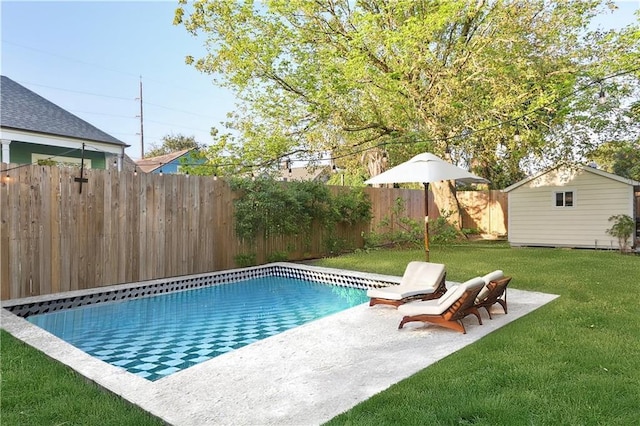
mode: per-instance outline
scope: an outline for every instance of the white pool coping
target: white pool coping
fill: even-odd
[[[498,304],[494,306],[493,321],[483,312],[483,326],[471,315],[464,320],[467,334],[424,323],[409,323],[401,330],[396,329],[403,314],[388,306],[364,304],[292,329],[225,354],[153,382],[94,358],[51,334],[4,309],[1,313],[1,327],[14,336],[75,370],[81,375],[149,412],[171,425],[315,425],[323,423],[452,353],[555,299],[557,295],[526,291],[509,288],[508,293],[508,315],[504,314]]]

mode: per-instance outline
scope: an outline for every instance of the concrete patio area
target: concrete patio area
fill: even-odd
[[[379,305],[371,308],[364,304],[290,330],[225,354],[154,382],[149,381],[94,358],[6,310],[2,310],[2,327],[16,337],[72,368],[90,380],[137,405],[172,425],[316,425],[326,421],[490,333],[555,299],[556,295],[508,289],[509,314],[505,315],[497,304],[493,321],[483,312],[483,326],[472,315],[464,320],[467,335],[436,326],[410,322],[400,331],[397,327],[402,315],[393,308]]]

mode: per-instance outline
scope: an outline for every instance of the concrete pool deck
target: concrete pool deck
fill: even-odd
[[[1,324],[3,329],[53,358],[69,366],[88,379],[135,404],[171,425],[316,425],[326,421],[490,333],[555,299],[556,295],[508,289],[509,314],[505,315],[498,304],[494,306],[496,314],[491,321],[483,311],[483,326],[472,315],[464,320],[467,335],[436,326],[409,322],[402,331],[396,328],[403,315],[392,308],[379,305],[371,308],[364,304],[290,330],[217,357],[154,382],[149,381],[92,357],[25,320],[2,308]]]

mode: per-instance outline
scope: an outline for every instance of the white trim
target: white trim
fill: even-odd
[[[566,187],[557,187],[552,190],[552,207],[555,209],[562,209],[560,210],[568,209],[572,209],[576,208],[577,202],[577,190],[574,188]],[[572,205],[567,207],[566,203],[566,193],[572,193]],[[559,193],[563,193],[563,205],[558,206],[556,202],[557,198],[556,198]]]
[[[591,167],[579,165],[558,165],[529,177],[522,180],[502,190],[504,192],[509,192],[522,186],[552,171],[562,167],[572,169],[577,169],[617,181],[632,186],[640,186],[640,181],[636,181],[631,179],[626,178]]]
[[[85,149],[93,151],[110,153],[116,155],[121,154],[125,146],[123,145],[110,144],[91,140],[76,139],[69,137],[64,137],[53,135],[38,134],[31,132],[2,128],[0,131],[0,139],[5,139],[17,142],[21,142],[53,146],[67,148],[76,148],[80,149],[83,142],[86,144]]]
[[[0,158],[0,162],[6,163],[9,164],[10,162],[10,149],[9,149],[11,142],[11,140],[7,139],[1,139],[0,141],[1,145]]]

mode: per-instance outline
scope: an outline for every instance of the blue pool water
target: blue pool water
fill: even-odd
[[[97,358],[153,381],[217,356],[308,322],[366,302],[366,290],[329,285],[305,280],[279,277],[264,277],[156,296],[82,307],[27,317],[29,321]]]

